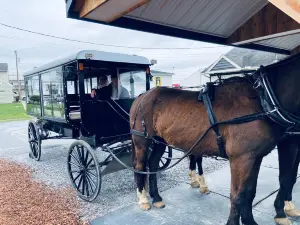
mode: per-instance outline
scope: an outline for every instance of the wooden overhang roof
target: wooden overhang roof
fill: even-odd
[[[291,54],[300,51],[300,39],[300,0],[188,0],[84,0],[66,0],[67,17],[125,28],[175,37],[218,44],[240,47],[284,54]]]

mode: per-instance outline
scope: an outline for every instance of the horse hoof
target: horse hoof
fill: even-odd
[[[287,216],[292,217],[298,217],[300,216],[300,212],[292,202],[286,201],[285,202],[284,212],[285,212]]]
[[[275,223],[278,225],[292,225],[292,222],[287,218],[275,218]]]
[[[208,188],[206,187],[201,187],[200,189],[200,193],[203,194],[209,194],[210,192]]]
[[[150,210],[151,207],[149,203],[144,203],[139,205],[141,210],[146,211]]]
[[[161,201],[159,202],[154,202],[153,205],[154,207],[159,208],[165,208],[165,204]]]
[[[285,212],[287,216],[292,217],[300,217],[300,211],[298,210],[286,210]]]
[[[201,185],[197,182],[191,182],[191,184],[190,184],[192,188],[199,188],[200,186]]]

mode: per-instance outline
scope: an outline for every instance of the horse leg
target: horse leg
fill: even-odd
[[[142,171],[146,171],[147,153],[150,143],[150,141],[144,138],[138,137],[133,137],[132,140],[133,163],[133,167],[135,170]],[[144,174],[134,173],[137,186],[137,191],[138,203],[141,209],[144,210],[148,210],[151,208],[147,196],[145,187],[146,185],[146,181],[147,175]]]
[[[275,222],[281,225],[287,225],[292,224],[290,220],[286,217],[286,213],[290,215],[297,213],[296,207],[291,203],[292,197],[292,193],[293,185],[295,184],[297,175],[298,167],[299,163],[298,148],[296,141],[292,138],[287,137],[283,140],[277,145],[278,149],[279,167],[279,179],[280,187],[275,200],[274,205],[276,211]]]
[[[153,200],[153,202],[152,203],[154,207],[159,208],[163,208],[166,206],[165,205],[162,200],[162,198],[159,194],[157,184],[157,175],[155,174],[150,174],[149,177],[149,191],[150,195]],[[162,144],[154,144],[153,146],[153,150],[150,157],[148,162],[149,164],[149,171],[152,172],[157,172],[159,167],[159,163],[163,154],[164,154],[165,150],[165,146]]]
[[[231,205],[230,214],[226,225],[239,225],[239,220],[241,215],[243,224],[248,225],[257,225],[253,217],[252,210],[252,205],[256,192],[257,180],[260,167],[262,159],[262,157],[257,157],[249,155],[244,155],[230,160],[231,176],[231,194],[230,192]]]
[[[205,194],[209,193],[209,191],[208,186],[206,182],[203,174],[202,161],[203,158],[201,156],[197,156],[196,163],[197,163],[198,171],[198,180],[200,187],[200,192],[201,194]]]
[[[196,156],[192,155],[189,156],[190,161],[189,166],[189,176],[191,180],[191,183],[190,184],[192,188],[199,188],[200,186],[200,185],[197,178],[196,169]],[[199,167],[198,168],[199,170]]]
[[[300,162],[300,152],[299,145],[297,151],[298,153],[295,162],[293,166],[292,175],[292,183],[288,192],[288,197],[289,198],[285,199],[285,208],[284,208],[286,215],[290,216],[291,217],[300,217],[300,210],[297,210],[295,205],[292,202],[292,194],[293,188],[297,180],[299,164]]]

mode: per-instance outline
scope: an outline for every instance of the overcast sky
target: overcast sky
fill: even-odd
[[[17,50],[20,59],[19,68],[21,73],[31,69],[35,66],[39,66],[61,57],[64,57],[79,50],[86,49],[100,50],[114,52],[133,54],[144,56],[150,59],[157,59],[158,64],[151,68],[168,72],[174,72],[173,82],[177,82],[200,68],[203,68],[214,62],[217,58],[231,49],[231,47],[220,46],[202,42],[198,42],[141,32],[85,22],[66,18],[65,0],[53,0],[49,1],[43,0],[0,0],[1,5],[0,12],[0,23],[38,32],[67,38],[98,43],[127,46],[153,47],[166,48],[192,47],[195,49],[181,50],[140,49],[109,47],[96,45],[76,43],[32,34],[9,28],[0,25],[0,62],[8,62],[10,75],[15,73],[15,59],[14,50]]]

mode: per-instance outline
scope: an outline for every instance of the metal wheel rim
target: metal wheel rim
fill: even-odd
[[[28,128],[28,136],[29,142],[31,153],[31,157],[38,161],[40,160],[41,150],[41,145],[40,140],[37,133],[36,132],[33,125],[31,123]]]
[[[84,200],[90,202],[96,199],[99,194],[101,187],[101,180],[102,180],[100,167],[96,156],[93,151],[94,151],[87,143],[80,141],[76,141],[70,146],[68,156],[68,169],[69,177],[73,187],[75,188],[79,197]]]
[[[165,151],[165,152],[161,158],[159,164],[158,170],[161,170],[167,168],[171,162],[171,159],[166,159],[168,158],[172,158],[172,148],[168,146]]]

